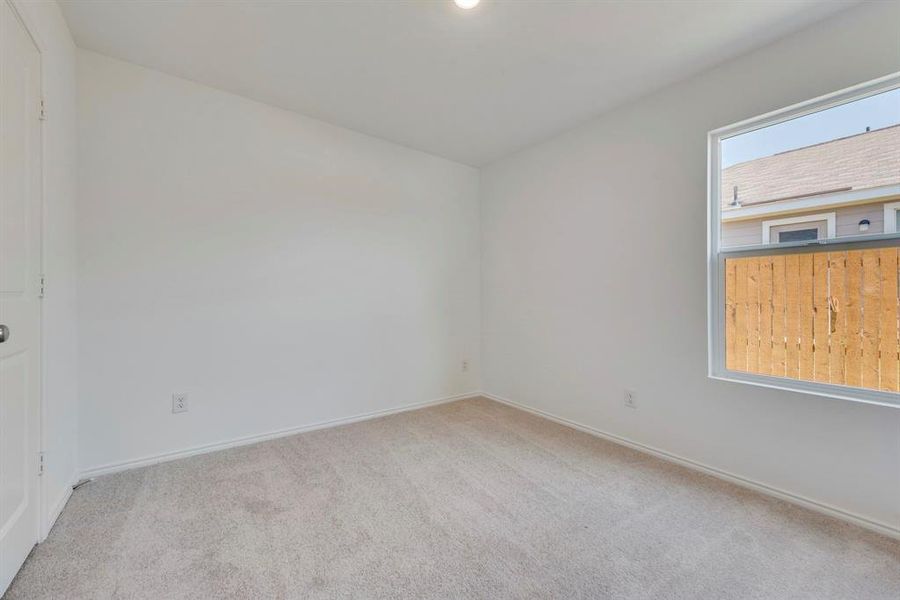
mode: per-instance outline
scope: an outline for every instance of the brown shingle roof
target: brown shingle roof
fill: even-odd
[[[733,198],[733,187],[738,186],[738,198],[742,206],[852,189],[856,190],[900,183],[900,125],[888,127],[737,164],[724,169],[722,178],[721,197],[723,207],[729,207]]]

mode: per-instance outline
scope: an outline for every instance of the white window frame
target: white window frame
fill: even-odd
[[[726,257],[813,251],[826,246],[836,249],[888,243],[900,245],[900,232],[890,231],[885,220],[885,234],[835,237],[832,222],[828,221],[828,237],[819,240],[727,248],[721,248],[721,167],[720,142],[725,139],[876,94],[900,88],[900,72],[888,76],[708,132],[708,204],[707,208],[708,236],[707,252],[708,258],[708,376],[713,379],[817,395],[825,397],[900,408],[900,394],[890,392],[732,371],[725,368],[724,296],[724,262]],[[900,209],[900,201],[885,206],[885,213]],[[766,227],[763,239],[769,236]],[[896,216],[892,222],[896,231]],[[770,220],[770,226],[779,220]],[[819,214],[815,220],[823,220]]]
[[[776,242],[771,242],[771,228],[784,225],[788,225],[826,221],[826,239],[836,238],[836,212],[830,212],[828,213],[822,213],[762,221],[762,244],[778,243]]]
[[[900,202],[892,202],[884,205],[884,231],[886,234],[893,233],[900,233],[897,230],[897,213],[900,212]]]

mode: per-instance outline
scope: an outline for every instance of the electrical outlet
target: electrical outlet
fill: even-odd
[[[461,364],[461,368],[462,372],[467,372],[469,369],[469,361],[467,360],[463,360]]]
[[[174,393],[172,396],[172,412],[175,413],[188,412],[188,395],[185,393]]]
[[[624,394],[624,405],[630,408],[635,409],[637,408],[635,396],[634,392],[626,390]]]

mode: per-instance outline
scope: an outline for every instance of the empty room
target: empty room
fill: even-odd
[[[354,599],[900,600],[900,0],[0,0],[0,595],[4,600],[165,599]]]

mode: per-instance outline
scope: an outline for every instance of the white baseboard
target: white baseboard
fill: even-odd
[[[572,421],[490,393],[482,392],[479,395],[572,428],[636,450],[713,476],[744,487],[862,527],[896,539],[900,539],[900,527],[869,518],[843,509],[750,479],[680,456]]]
[[[186,449],[101,465],[82,470],[80,479],[85,479],[188,457],[251,444],[310,431],[340,426],[390,415],[438,405],[458,400],[480,396],[476,391],[442,398],[399,406],[346,417],[304,425],[192,447]]]

